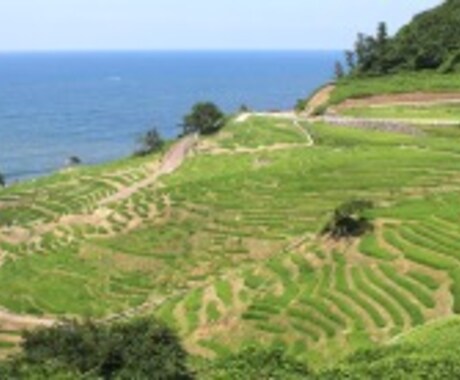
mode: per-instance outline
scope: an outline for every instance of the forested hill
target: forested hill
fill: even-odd
[[[387,38],[384,24],[380,25],[376,37],[359,35],[355,53],[356,63],[355,72],[362,74],[386,74],[405,70],[408,71],[430,69],[436,69],[442,72],[452,72],[460,69],[460,0],[446,0],[439,6],[415,16],[411,22],[405,26],[392,38]]]

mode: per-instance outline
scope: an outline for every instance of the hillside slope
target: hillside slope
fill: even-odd
[[[460,312],[460,256],[457,194],[460,189],[458,129],[425,128],[418,136],[326,125],[287,118],[253,116],[240,123],[231,121],[217,136],[201,140],[193,153],[178,170],[145,186],[136,187],[158,169],[159,157],[128,160],[103,167],[83,168],[1,190],[0,249],[4,261],[0,269],[0,305],[14,313],[48,316],[87,316],[114,319],[153,313],[178,330],[189,351],[203,357],[220,357],[256,341],[262,347],[279,347],[293,356],[321,367],[359,348],[372,347],[426,322]],[[350,199],[371,200],[376,206],[368,215],[374,225],[374,232],[360,238],[337,241],[319,235],[335,208]],[[128,188],[136,190],[121,198],[112,196]]]

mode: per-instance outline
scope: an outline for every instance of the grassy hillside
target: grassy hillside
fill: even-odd
[[[344,110],[343,114],[355,117],[391,119],[412,120],[431,121],[429,120],[451,121],[460,124],[460,101],[459,103],[438,105],[417,105],[413,106],[401,105],[395,105],[367,107],[356,107]]]
[[[154,313],[177,330],[191,353],[206,357],[221,356],[255,342],[264,347],[279,347],[293,356],[320,367],[336,361],[358,348],[373,347],[432,320],[460,312],[460,238],[458,192],[460,188],[459,129],[451,128],[442,133],[428,126],[420,136],[385,133],[272,118],[254,117],[240,123],[232,122],[216,136],[202,140],[194,153],[179,170],[154,182],[146,181],[159,165],[159,156],[120,162],[105,167],[83,168],[12,187],[0,191],[0,305],[15,313],[44,315],[112,317]],[[337,206],[351,199],[369,199],[376,207],[368,213],[375,230],[361,238],[336,241],[318,235]]]
[[[433,379],[448,379],[458,378],[460,374],[460,369],[458,341],[460,330],[460,320],[456,317],[439,321],[420,327],[409,333],[399,337],[384,347],[359,352],[348,358],[334,369],[325,371],[318,376],[319,379],[363,379],[367,378],[378,379],[422,379],[426,378]]]
[[[418,328],[407,334],[400,336],[383,346],[376,348],[360,350],[340,362],[331,368],[316,371],[307,367],[302,363],[291,359],[278,350],[263,350],[247,349],[237,354],[220,359],[200,368],[197,377],[207,379],[230,379],[239,378],[250,379],[331,380],[339,380],[390,379],[394,380],[417,379],[432,379],[441,380],[458,378],[460,374],[458,339],[460,331],[460,322],[457,316],[432,323]]]
[[[361,77],[347,77],[339,81],[338,85],[331,95],[330,104],[338,104],[347,99],[354,98],[362,98],[375,95],[408,93],[417,92],[432,92],[436,93],[449,92],[457,92],[460,87],[460,76],[455,74],[442,74],[426,71],[428,72],[402,73],[384,76],[367,78]]]

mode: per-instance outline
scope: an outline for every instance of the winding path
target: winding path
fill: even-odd
[[[156,182],[162,175],[170,174],[180,167],[197,142],[198,136],[195,134],[184,137],[180,140],[168,151],[160,164],[159,168],[155,170],[152,174],[145,179],[121,190],[115,194],[99,202],[99,206],[105,206],[111,203],[122,201],[130,197],[141,189],[149,186]]]

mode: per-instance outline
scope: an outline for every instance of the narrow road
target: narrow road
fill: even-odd
[[[305,112],[305,115],[308,117],[314,116],[315,110],[323,106],[328,102],[331,95],[335,88],[335,85],[329,84],[318,90],[311,98],[308,102]]]
[[[21,326],[22,328],[42,326],[51,326],[55,321],[54,319],[37,317],[28,315],[20,315],[9,312],[4,310],[0,310],[0,326],[4,326],[5,323],[17,325]]]
[[[187,136],[178,141],[166,154],[161,163],[158,169],[157,169],[147,178],[128,187],[125,187],[115,194],[102,200],[99,204],[99,206],[105,206],[112,203],[121,201],[130,197],[141,189],[149,186],[157,181],[160,176],[170,174],[180,167],[189,153],[195,145],[198,137],[194,133],[194,135]]]

